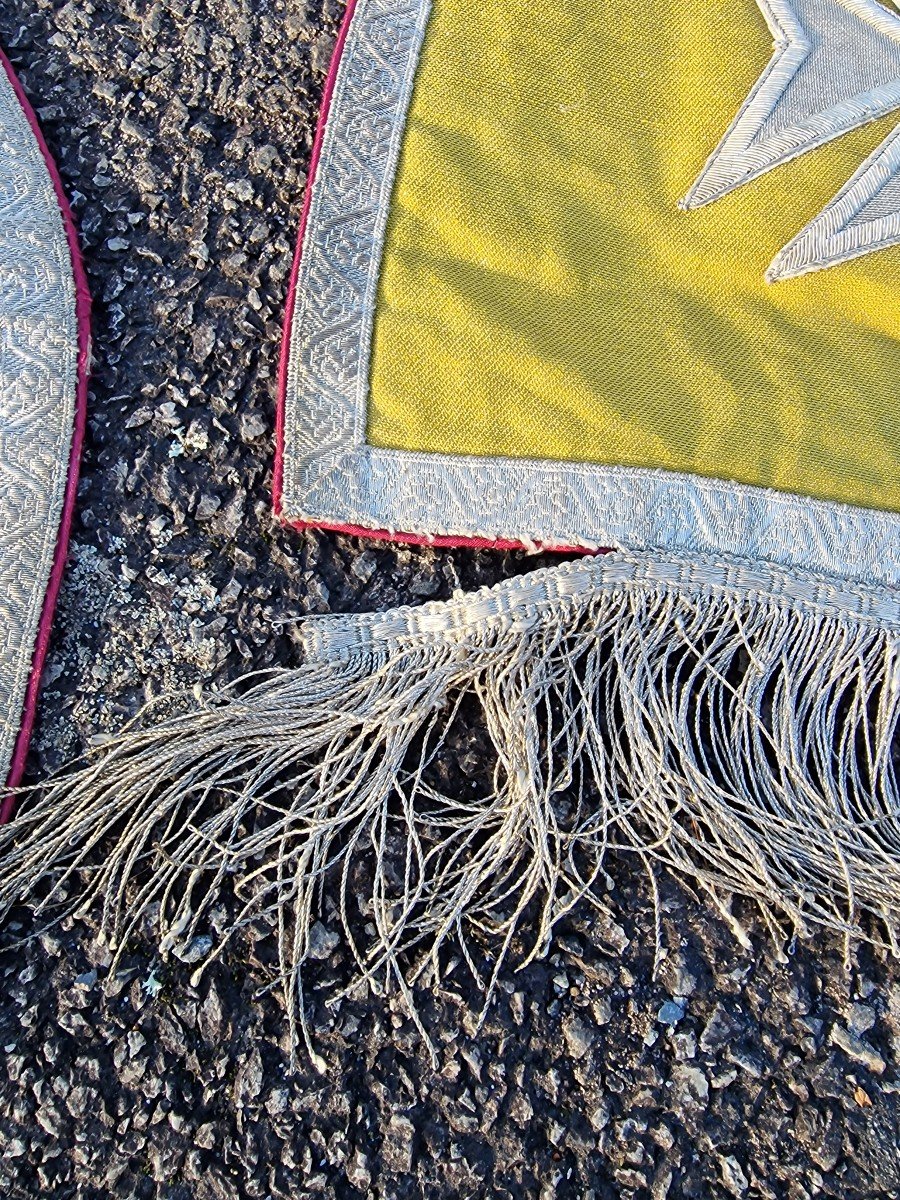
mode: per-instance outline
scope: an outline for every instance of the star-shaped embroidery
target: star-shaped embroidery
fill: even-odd
[[[861,125],[900,108],[900,15],[877,0],[757,0],[776,42],[774,56],[681,205],[686,208],[699,207],[791,159]],[[831,202],[776,256],[766,276],[772,282],[838,263],[900,241],[900,129],[873,154]]]

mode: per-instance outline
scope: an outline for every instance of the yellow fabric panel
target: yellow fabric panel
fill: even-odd
[[[684,214],[677,206],[771,56],[771,37],[754,0],[667,0],[651,9],[607,0],[436,0],[416,84],[389,224],[377,307],[368,436],[375,446],[458,454],[519,456],[668,468],[888,509],[900,509],[900,407],[897,403],[900,325],[900,250],[893,248],[798,279],[767,285],[763,273],[776,252],[827,202],[893,127],[890,119],[839,138],[698,211]]]

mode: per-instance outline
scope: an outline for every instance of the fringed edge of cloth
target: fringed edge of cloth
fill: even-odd
[[[78,909],[98,905],[103,935],[120,947],[147,911],[155,913],[163,954],[194,941],[226,879],[244,904],[229,933],[264,915],[275,925],[292,1037],[310,1043],[301,988],[312,928],[327,899],[340,916],[362,979],[387,972],[412,1004],[415,986],[440,976],[439,949],[452,938],[465,949],[473,931],[494,944],[493,977],[482,980],[488,997],[517,929],[527,934],[532,956],[545,951],[554,926],[578,901],[595,895],[609,853],[633,853],[652,875],[662,867],[702,887],[725,912],[724,895],[752,897],[778,934],[821,926],[896,948],[900,900],[900,819],[896,761],[900,670],[900,597],[893,592],[760,567],[618,553],[535,572],[474,594],[379,615],[311,619],[304,623],[305,662],[301,667],[249,678],[180,715],[153,722],[146,713],[82,767],[26,794],[19,817],[0,832],[0,912],[28,898],[44,911],[74,887]],[[475,705],[494,750],[487,784],[480,791],[438,787],[432,768],[462,705]],[[365,858],[368,889],[363,920],[354,922],[351,872]]]

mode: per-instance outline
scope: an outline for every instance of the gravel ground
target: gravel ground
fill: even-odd
[[[519,972],[504,968],[497,1001],[478,1032],[479,994],[464,962],[449,962],[445,985],[421,1004],[438,1052],[434,1067],[398,995],[363,993],[328,1008],[322,991],[350,980],[350,966],[327,912],[307,1001],[326,1073],[303,1061],[291,1072],[283,1006],[268,984],[274,955],[269,929],[251,926],[194,988],[191,962],[159,960],[149,936],[136,935],[115,972],[88,917],[20,943],[37,926],[24,908],[0,931],[0,1187],[9,1198],[472,1197],[673,1197],[894,1197],[900,1194],[900,966],[880,952],[821,937],[781,954],[752,910],[734,906],[746,945],[693,894],[662,878],[662,962],[654,979],[655,926],[648,882],[626,862],[616,864],[600,911],[578,910],[560,928],[549,957]],[[0,34],[35,105],[75,205],[95,301],[96,362],[78,519],[33,749],[33,774],[48,772],[131,715],[148,696],[174,686],[221,683],[252,667],[296,662],[295,621],[302,613],[382,608],[491,583],[536,565],[523,555],[414,550],[277,528],[270,509],[274,389],[282,313],[317,106],[342,9],[334,0],[159,0],[0,0]],[[461,735],[458,770],[476,777],[485,767],[480,731]],[[229,921],[227,899],[212,913],[210,935]]]

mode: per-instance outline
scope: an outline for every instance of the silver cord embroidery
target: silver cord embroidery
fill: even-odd
[[[900,242],[900,125],[892,135],[869,157],[828,206],[779,252],[765,275],[770,282],[792,277],[845,261]]]
[[[768,171],[851,130],[900,108],[900,16],[877,0],[757,0],[775,39],[775,54],[681,205],[688,210],[708,203]],[[766,274],[773,282],[824,267],[900,242],[900,188],[897,181],[900,150],[895,133],[864,164],[837,196],[778,254]]]

